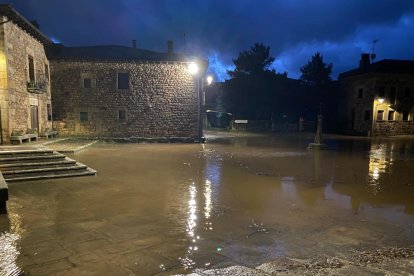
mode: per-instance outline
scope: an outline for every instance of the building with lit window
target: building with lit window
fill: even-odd
[[[12,132],[31,132],[37,134],[51,127],[51,96],[49,71],[49,62],[45,50],[46,46],[51,44],[50,40],[39,31],[40,30],[28,21],[9,5],[0,5],[0,111],[1,143],[9,143]]]
[[[344,129],[347,133],[361,135],[384,136],[414,134],[414,124],[413,120],[414,104],[414,61],[404,60],[393,60],[387,59],[372,63],[371,64],[369,54],[362,54],[359,68],[340,74],[339,78],[344,102],[341,119]]]

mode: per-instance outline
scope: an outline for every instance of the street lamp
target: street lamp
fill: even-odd
[[[188,64],[188,71],[192,76],[196,76],[197,78],[197,91],[198,111],[198,140],[200,143],[204,141],[203,134],[202,124],[201,103],[202,99],[201,95],[201,91],[202,89],[200,86],[202,85],[201,76],[197,73],[199,73],[199,67],[196,62],[192,62]]]
[[[198,65],[194,62],[191,62],[188,66],[188,72],[192,75],[194,76],[195,75],[198,73],[199,69]]]
[[[213,81],[213,77],[209,75],[208,77],[207,75],[206,82],[207,80],[207,85],[211,85],[212,81]]]

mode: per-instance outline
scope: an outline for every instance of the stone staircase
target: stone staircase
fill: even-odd
[[[33,149],[0,150],[0,170],[6,182],[28,181],[44,179],[70,177],[96,175],[96,171],[58,152],[48,149],[31,148]]]

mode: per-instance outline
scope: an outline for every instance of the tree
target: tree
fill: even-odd
[[[266,46],[261,43],[255,43],[250,49],[246,51],[240,52],[237,58],[232,60],[236,67],[235,70],[229,70],[228,73],[232,78],[237,78],[243,76],[255,74],[260,74],[266,72],[271,72],[275,73],[275,71],[268,69],[275,59],[275,58],[270,56],[270,47]]]
[[[332,63],[328,64],[324,63],[322,55],[318,52],[312,56],[312,60],[307,63],[307,64],[300,68],[302,74],[300,78],[301,81],[310,86],[315,87],[327,83],[331,81],[331,77],[330,76],[332,72]]]

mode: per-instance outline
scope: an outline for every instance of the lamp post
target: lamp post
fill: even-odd
[[[196,77],[197,100],[198,126],[198,141],[199,143],[203,142],[203,132],[202,128],[201,111],[201,84],[201,77],[199,73],[199,68],[197,64],[198,63],[192,62],[188,64],[188,71],[191,75]]]
[[[204,100],[204,83],[203,76],[204,72],[202,73],[201,74],[200,69],[197,63],[193,62],[191,62],[188,66],[188,71],[192,76],[196,77],[197,96],[198,116],[198,139],[199,143],[204,142],[203,131],[202,112],[202,108]],[[206,81],[207,85],[211,84],[213,80],[212,76],[207,76]]]

